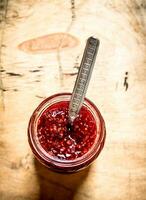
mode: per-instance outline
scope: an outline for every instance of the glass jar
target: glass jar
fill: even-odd
[[[72,160],[62,160],[58,158],[54,157],[53,157],[46,152],[42,147],[38,139],[37,134],[37,130],[38,120],[44,111],[50,106],[56,103],[66,101],[70,101],[71,95],[71,93],[59,93],[61,94],[56,94],[45,99],[36,109],[33,113],[30,119],[28,129],[28,140],[31,148],[36,158],[43,164],[50,169],[57,172],[64,173],[72,173],[82,169],[86,167],[92,163],[98,156],[102,149],[104,145],[106,132],[105,130],[105,126],[104,121],[99,111],[95,105],[89,100],[85,98],[83,105],[88,108],[88,111],[90,111],[94,118],[96,122],[96,126],[98,133],[93,144],[87,153],[86,153],[80,157],[76,158]]]

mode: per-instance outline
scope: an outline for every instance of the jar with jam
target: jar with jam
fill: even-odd
[[[70,127],[68,114],[69,108],[69,102],[71,97],[71,93],[60,93],[49,97],[42,102],[36,109],[31,116],[28,128],[28,138],[30,146],[36,158],[43,164],[51,170],[62,173],[71,173],[76,172],[90,165],[98,156],[102,149],[104,145],[106,132],[103,118],[100,113],[98,109],[89,99],[85,98],[82,106],[76,118]]]

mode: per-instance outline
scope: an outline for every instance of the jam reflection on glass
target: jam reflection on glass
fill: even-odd
[[[69,101],[63,101],[54,104],[49,107],[43,112],[38,120],[37,130],[37,134],[38,140],[43,149],[51,156],[56,157],[62,160],[72,160],[82,156],[87,153],[92,146],[95,140],[97,134],[96,127],[96,122],[93,116],[86,106],[82,106],[82,107],[77,118],[75,120],[72,126],[71,127],[68,121],[68,115]]]

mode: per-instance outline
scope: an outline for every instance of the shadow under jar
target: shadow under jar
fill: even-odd
[[[71,97],[71,93],[60,93],[49,97],[42,102],[36,109],[31,116],[28,128],[28,140],[31,148],[36,158],[43,164],[50,169],[57,172],[64,173],[72,173],[82,169],[86,167],[94,161],[97,157],[101,151],[104,145],[105,139],[105,134],[106,134],[104,121],[99,111],[95,105],[89,100],[85,98],[83,105],[79,113],[72,126],[70,126],[68,120],[68,116],[69,102]]]

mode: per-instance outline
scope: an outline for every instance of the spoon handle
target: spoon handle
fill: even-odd
[[[82,59],[79,70],[76,80],[74,88],[72,94],[69,106],[69,119],[72,124],[74,120],[77,116],[83,103],[89,83],[94,65],[98,49],[99,45],[99,40],[95,38],[91,37],[89,37],[87,41],[86,45]]]

